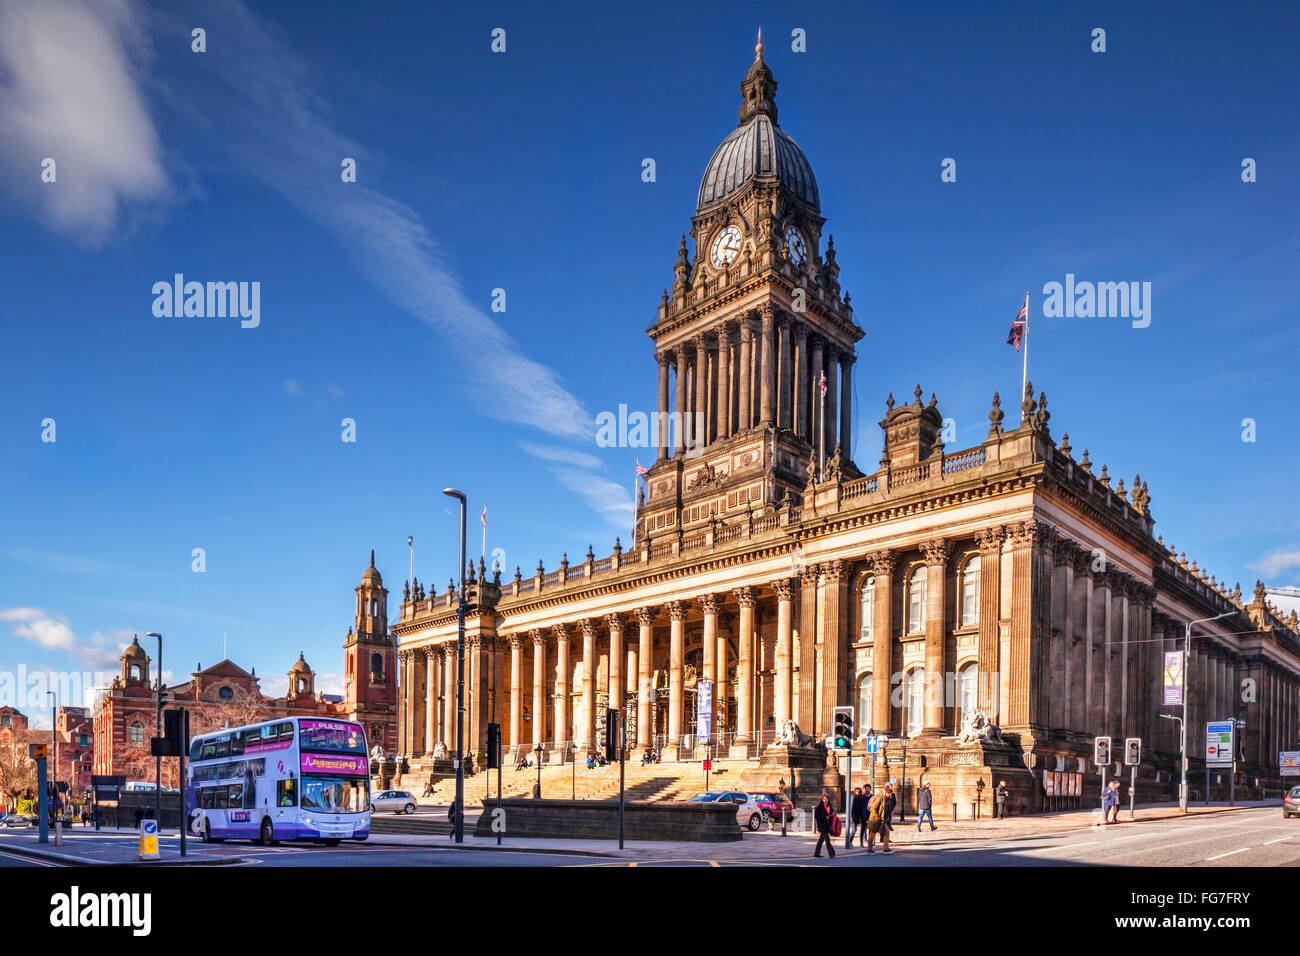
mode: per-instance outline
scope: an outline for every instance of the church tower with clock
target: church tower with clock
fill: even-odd
[[[738,126],[719,144],[705,168],[690,229],[696,254],[692,262],[685,235],[679,247],[671,292],[664,290],[655,323],[647,330],[655,345],[658,368],[658,457],[646,477],[650,494],[639,510],[638,537],[665,544],[681,535],[763,516],[784,502],[799,500],[813,472],[850,477],[860,474],[852,461],[852,373],[856,343],[865,335],[854,321],[849,296],[840,291],[833,239],[824,236],[817,183],[805,154],[778,122],[777,82],[764,60],[761,30],[752,63],[743,80]]]

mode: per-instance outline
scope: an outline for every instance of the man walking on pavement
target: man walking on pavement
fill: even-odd
[[[875,838],[880,835],[883,853],[893,853],[890,844],[891,816],[893,808],[891,787],[887,784],[883,790],[872,798],[868,806],[867,817],[868,840],[867,845],[868,853],[873,853]]]
[[[825,843],[830,858],[835,858],[835,851],[831,836],[831,823],[834,812],[831,806],[827,792],[823,791],[820,801],[815,808],[814,815],[816,828],[819,835],[814,854],[815,857],[820,857],[822,844]]]
[[[922,822],[928,818],[931,831],[936,829],[932,813],[932,794],[928,782],[923,782],[918,792],[917,796],[919,815],[917,825],[918,832],[920,831]]]
[[[1005,819],[1006,815],[1006,809],[1009,793],[1005,779],[999,782],[995,791],[996,819]]]
[[[851,847],[855,834],[859,835],[860,845],[865,845],[866,834],[865,817],[866,802],[861,787],[855,787],[850,800],[849,814],[850,818],[850,832],[848,836],[847,844]]]

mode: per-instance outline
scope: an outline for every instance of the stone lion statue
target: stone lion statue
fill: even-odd
[[[382,763],[384,759],[384,751],[382,745],[377,744],[370,750],[370,757],[371,759]]]
[[[446,759],[448,756],[448,749],[443,741],[438,741],[435,746],[432,752],[432,757],[435,759]]]
[[[801,731],[796,721],[788,718],[783,721],[781,733],[774,742],[775,745],[784,746],[809,747],[813,745],[812,738]]]
[[[957,744],[963,744],[984,741],[1000,743],[1004,742],[1000,730],[991,720],[987,712],[981,709],[976,709],[967,716],[957,737]]]

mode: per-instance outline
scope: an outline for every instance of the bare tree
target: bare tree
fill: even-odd
[[[29,756],[27,735],[11,732],[0,737],[0,792],[4,793],[10,806],[16,805],[18,798],[26,791],[35,789],[37,785],[36,764]]]

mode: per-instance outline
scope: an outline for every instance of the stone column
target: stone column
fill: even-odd
[[[760,423],[766,426],[775,423],[773,399],[776,388],[774,383],[776,362],[775,347],[775,319],[773,310],[769,305],[760,308],[761,336],[761,358],[759,374],[760,384]]]
[[[717,334],[718,347],[717,378],[717,419],[716,435],[719,440],[727,438],[731,433],[730,371],[731,363],[728,329],[725,323],[718,327]]]
[[[557,645],[557,660],[554,707],[554,735],[556,747],[563,753],[572,736],[570,681],[572,673],[569,644],[570,636],[570,625],[566,624],[553,625],[553,630]]]
[[[753,653],[754,611],[757,601],[756,588],[747,586],[736,589],[735,594],[739,607],[737,642],[738,655],[736,696],[737,700],[736,743],[747,745],[753,740],[753,697],[754,665]]]
[[[817,669],[816,665],[817,601],[817,588],[820,575],[820,566],[810,564],[800,575],[799,643],[798,658],[799,667],[797,721],[804,733],[815,733],[817,720]]]
[[[1031,519],[1012,526],[1009,536],[1012,547],[1012,611],[1008,682],[1009,688],[1007,722],[1010,727],[1029,730],[1037,695],[1042,692],[1041,677],[1034,658],[1035,640],[1042,641],[1041,622],[1036,620],[1034,603],[1037,553],[1047,529],[1042,523]]]
[[[1049,727],[1058,735],[1064,733],[1070,724],[1069,705],[1071,698],[1072,661],[1070,654],[1073,620],[1072,584],[1074,559],[1078,546],[1072,541],[1062,538],[1053,543],[1053,562],[1051,602],[1049,692]]]
[[[793,330],[794,355],[795,363],[792,382],[794,403],[794,429],[797,436],[808,439],[809,435],[809,406],[810,392],[809,383],[810,365],[808,352],[809,338],[807,328],[801,323],[795,323]]]
[[[523,636],[516,633],[508,636],[511,653],[510,696],[509,705],[509,743],[511,752],[519,751],[524,745],[521,739],[522,726],[523,692],[522,672],[523,666]]]
[[[662,352],[656,358],[658,366],[658,400],[659,422],[656,436],[658,445],[656,460],[662,462],[669,454],[668,418],[669,410],[669,357]]]
[[[880,733],[889,733],[892,721],[891,697],[893,664],[892,579],[897,557],[892,550],[883,550],[867,556],[875,577],[872,669],[872,703],[873,711],[868,728]]]
[[[794,589],[793,579],[781,579],[771,583],[777,599],[777,628],[775,658],[776,665],[774,714],[775,732],[780,735],[785,720],[792,717],[793,693],[792,633],[791,606]]]
[[[707,445],[710,428],[708,413],[708,395],[707,391],[708,371],[708,344],[704,335],[697,335],[692,340],[695,350],[695,417],[701,424],[695,447],[702,448]]]
[[[717,697],[719,688],[717,669],[717,619],[720,603],[716,595],[707,594],[698,598],[703,615],[702,654],[703,678],[713,683],[712,708],[709,715],[711,732],[716,734]]]
[[[979,607],[979,631],[977,641],[977,708],[986,711],[994,722],[998,722],[1000,647],[1001,589],[1000,575],[1002,546],[1005,538],[1005,530],[1001,525],[976,531],[975,538],[981,557]]]
[[[443,678],[443,741],[450,753],[454,750],[456,734],[457,656],[455,643],[442,645]]]
[[[751,356],[753,336],[753,329],[749,317],[743,317],[740,322],[739,330],[740,340],[739,345],[738,372],[739,376],[737,405],[738,423],[738,430],[744,430],[753,426],[753,418],[751,402],[752,364]]]
[[[838,385],[837,374],[838,363],[836,359],[837,351],[834,346],[827,344],[825,348],[825,356],[823,368],[825,369],[827,390],[824,405],[824,425],[820,427],[823,433],[819,437],[826,457],[833,455],[837,442],[837,413],[836,398]]]
[[[532,708],[533,728],[533,747],[535,751],[544,741],[546,721],[545,702],[546,680],[545,672],[546,662],[546,642],[544,630],[536,629],[529,632],[533,647],[533,704]]]
[[[405,699],[407,704],[406,725],[406,754],[410,756],[417,756],[416,724],[417,696],[415,651],[409,651],[404,654],[406,685]]]
[[[1107,657],[1108,694],[1107,702],[1106,732],[1115,740],[1123,736],[1124,700],[1124,660],[1123,655],[1125,647],[1123,607],[1127,576],[1112,567],[1107,573],[1109,580],[1109,617],[1107,635],[1109,653]]]
[[[686,387],[688,378],[688,360],[685,348],[680,346],[672,351],[675,362],[675,418],[676,432],[673,437],[674,453],[679,456],[684,452],[688,415]]]
[[[433,756],[433,745],[438,741],[438,652],[432,648],[424,648],[424,752],[426,757]]]
[[[823,404],[820,389],[821,379],[825,369],[825,355],[823,339],[818,335],[809,335],[808,340],[811,362],[808,373],[807,393],[809,397],[808,430],[807,434],[816,454],[819,465],[827,454],[823,440],[822,414]]]
[[[822,586],[820,590],[821,615],[818,628],[819,642],[822,648],[822,698],[819,709],[818,733],[830,733],[833,728],[833,707],[846,703],[852,692],[847,690],[848,660],[848,646],[851,641],[843,639],[841,631],[846,614],[848,575],[844,562],[832,561],[822,565]]]
[[[843,460],[851,460],[852,452],[852,387],[851,382],[852,370],[855,358],[852,354],[846,353],[840,356],[840,390],[841,394],[840,407],[839,441]]]
[[[624,697],[623,660],[623,641],[624,619],[621,614],[614,613],[606,616],[606,623],[609,629],[609,667],[608,690],[608,707],[622,714]]]
[[[791,320],[783,316],[780,321],[780,353],[776,394],[779,427],[790,429],[794,428],[794,419],[792,402],[794,398],[792,379],[793,364],[791,355],[793,330]]]
[[[684,655],[684,630],[686,614],[686,603],[682,601],[672,601],[667,604],[670,616],[670,639],[668,741],[664,749],[666,756],[675,760],[678,756],[683,724],[684,677],[683,673]]]
[[[598,625],[597,619],[582,619],[581,624],[583,639],[583,671],[582,700],[583,712],[580,749],[584,753],[597,749],[596,736],[596,726],[595,699],[596,679],[595,672],[597,665],[595,647]]]
[[[637,720],[637,748],[643,750],[651,746],[652,742],[651,711],[651,699],[653,691],[651,686],[653,625],[656,609],[652,607],[641,607],[635,611],[639,627]]]
[[[923,735],[941,736],[945,731],[944,691],[945,687],[944,656],[946,633],[946,576],[948,560],[952,549],[951,541],[939,538],[921,544],[921,548],[927,564],[925,661],[926,689],[923,711]]]

